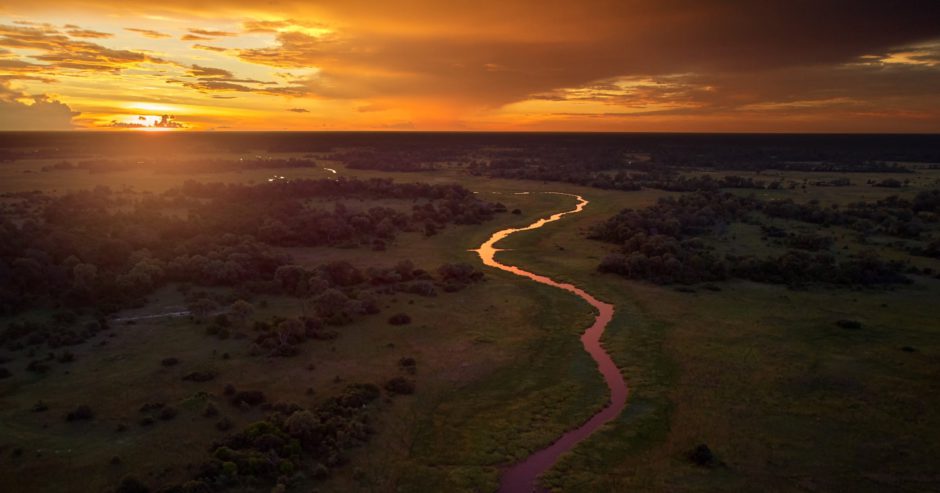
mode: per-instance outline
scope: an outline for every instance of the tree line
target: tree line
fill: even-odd
[[[817,202],[798,204],[788,200],[772,201],[720,192],[702,192],[663,199],[643,210],[626,209],[594,228],[589,237],[618,245],[620,250],[603,258],[598,270],[662,284],[709,282],[735,278],[779,284],[798,285],[817,283],[856,285],[883,285],[909,282],[904,273],[913,270],[903,262],[883,260],[871,252],[838,257],[831,250],[831,239],[817,235],[799,235],[765,230],[771,236],[782,236],[790,249],[781,255],[767,257],[722,255],[706,240],[722,233],[733,222],[761,223],[761,217],[783,218],[825,226],[838,225],[851,227],[861,232],[875,231],[903,236],[923,233],[922,223],[937,224],[940,205],[935,192],[925,192],[910,200],[893,198],[871,203],[858,202],[845,207],[823,206]]]

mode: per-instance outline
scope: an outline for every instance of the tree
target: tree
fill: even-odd
[[[251,318],[254,313],[255,309],[253,305],[245,300],[239,299],[232,304],[229,311],[229,316],[238,325],[243,326]]]
[[[96,284],[98,269],[94,264],[84,263],[79,263],[72,268],[73,276],[73,284],[76,289],[83,290],[89,290]]]
[[[275,279],[286,293],[296,295],[300,294],[302,280],[304,281],[306,274],[305,270],[300,265],[281,265],[275,272]]]
[[[214,301],[208,298],[203,297],[196,300],[188,305],[188,308],[191,314],[199,321],[204,321],[210,316],[212,312],[218,309],[218,304]]]

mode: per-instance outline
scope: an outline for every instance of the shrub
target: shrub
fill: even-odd
[[[164,421],[168,421],[174,419],[179,412],[174,408],[169,406],[167,406],[160,410],[159,418]]]
[[[226,431],[231,429],[234,425],[232,421],[227,417],[222,417],[215,425],[218,430],[222,431]]]
[[[184,380],[196,382],[204,382],[212,380],[217,376],[217,373],[213,371],[195,371],[197,372],[192,372],[184,376],[183,379]]]
[[[139,409],[139,412],[145,413],[163,408],[166,405],[162,402],[151,402],[143,404]]]
[[[402,377],[394,377],[386,382],[385,388],[389,393],[404,395],[413,394],[415,390],[415,386],[413,382]]]
[[[863,326],[859,321],[846,319],[841,319],[836,322],[836,325],[842,328],[847,329],[856,330],[854,329],[859,329]]]
[[[0,367],[0,379],[3,379],[8,378],[12,375],[10,371],[6,368],[4,367]]]
[[[175,366],[179,363],[179,359],[178,359],[174,357],[169,357],[162,360],[161,361],[161,365],[165,367]]]
[[[94,418],[94,414],[92,410],[89,406],[85,405],[80,405],[66,415],[66,421],[70,422],[84,420],[90,420]]]
[[[411,317],[403,313],[399,313],[392,316],[388,319],[388,323],[392,325],[405,325],[411,323]]]
[[[26,370],[39,374],[43,374],[47,373],[50,369],[49,365],[47,365],[37,360],[33,360],[27,365]]]
[[[410,374],[416,373],[416,360],[412,357],[402,357],[399,361],[399,367],[404,370]]]
[[[115,493],[149,493],[150,489],[136,478],[130,477],[125,477],[115,491]]]
[[[213,417],[219,414],[217,407],[211,402],[207,404],[202,413],[203,416],[208,417]]]
[[[238,405],[245,404],[250,406],[254,406],[263,403],[265,399],[263,391],[250,390],[248,391],[237,391],[231,399],[232,404],[237,406]]]
[[[316,340],[333,340],[338,338],[339,334],[336,330],[328,329],[318,329],[307,332],[307,337]]]
[[[718,465],[718,461],[710,449],[706,444],[700,444],[688,453],[689,460],[695,464],[702,467],[713,467]]]

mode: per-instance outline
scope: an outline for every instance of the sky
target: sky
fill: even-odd
[[[940,132],[940,3],[935,1],[675,0],[481,1],[246,0],[77,1],[5,0],[0,6],[0,130],[317,130],[765,132]]]

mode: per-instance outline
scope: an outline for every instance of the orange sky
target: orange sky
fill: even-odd
[[[6,1],[0,8],[0,130],[44,129],[251,130],[476,130],[868,132],[940,132],[940,10],[933,1],[853,2],[789,1],[754,2],[670,0],[495,2],[240,1]]]

